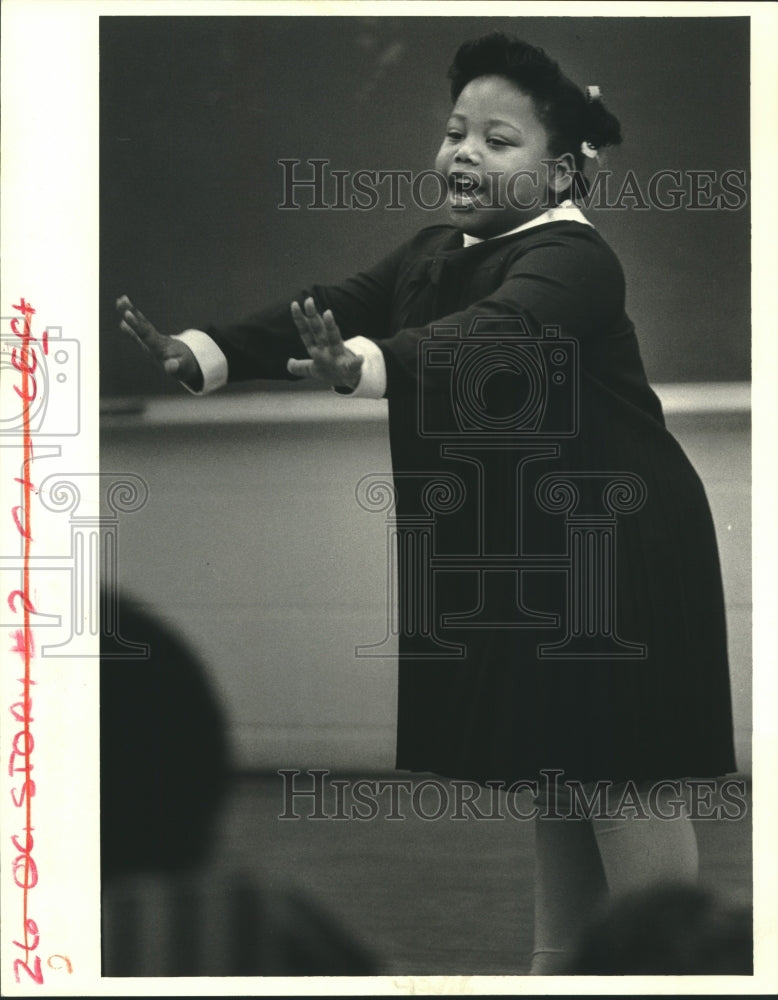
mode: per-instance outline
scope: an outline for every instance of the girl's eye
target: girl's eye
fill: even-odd
[[[462,134],[456,130],[447,130],[446,136],[449,140],[454,141],[460,141],[462,137]]]
[[[508,144],[507,142],[499,138],[495,137],[490,137],[487,141],[490,145],[497,146],[507,146]]]

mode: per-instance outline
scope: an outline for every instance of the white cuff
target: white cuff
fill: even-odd
[[[375,342],[362,336],[357,336],[344,342],[345,346],[357,355],[361,355],[364,359],[361,371],[360,381],[352,393],[343,393],[354,398],[367,398],[382,399],[386,390],[386,371],[383,353]]]
[[[190,329],[174,336],[188,346],[193,353],[202,373],[203,379],[203,387],[199,390],[194,390],[185,382],[181,383],[189,392],[198,395],[208,394],[224,386],[228,380],[228,366],[226,357],[211,337],[202,331],[195,329]]]

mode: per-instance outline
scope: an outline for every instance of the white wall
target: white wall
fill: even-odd
[[[205,400],[171,399],[149,402],[142,414],[106,415],[101,438],[102,471],[139,473],[149,485],[150,498],[143,510],[121,517],[119,529],[119,584],[182,631],[210,667],[234,728],[233,736],[238,763],[246,767],[392,768],[393,764],[397,666],[393,660],[356,658],[353,646],[378,641],[386,635],[387,574],[383,515],[362,511],[354,499],[355,485],[364,474],[390,470],[384,402],[344,401],[328,394],[278,392],[260,396],[237,395]],[[670,426],[699,470],[709,495],[719,538],[727,600],[739,768],[749,772],[751,717],[750,461],[747,392],[744,386],[660,386]]]

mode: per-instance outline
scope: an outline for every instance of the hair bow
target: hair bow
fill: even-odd
[[[602,96],[599,86],[593,85],[585,87],[585,92],[587,103],[592,103],[596,101],[600,101]],[[590,159],[598,159],[598,154],[597,148],[591,143],[587,141],[583,141],[581,145],[581,153],[586,157]]]

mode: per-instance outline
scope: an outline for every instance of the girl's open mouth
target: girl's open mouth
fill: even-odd
[[[481,185],[480,180],[476,175],[459,172],[450,174],[448,178],[449,195],[449,204],[454,208],[471,209],[480,203],[479,192],[481,192]]]

